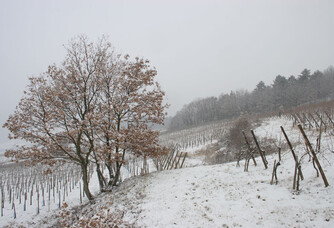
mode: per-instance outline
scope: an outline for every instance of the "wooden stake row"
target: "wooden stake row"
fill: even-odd
[[[326,126],[322,121],[319,126],[320,130],[319,136],[317,139],[316,152],[313,148],[308,138],[305,133],[303,128],[301,124],[297,125],[303,137],[308,151],[310,151],[310,156],[312,157],[313,165],[317,172],[317,177],[319,171],[324,183],[325,187],[329,186],[327,179],[318,159],[316,153],[320,151],[321,139],[321,126]],[[301,167],[301,163],[298,159],[298,157],[295,152],[293,147],[284,129],[281,125],[280,127],[282,132],[288,145],[295,163],[295,168],[293,182],[293,189],[299,191],[300,181],[304,179],[303,173]],[[242,131],[243,136],[247,146],[248,152],[245,161],[245,166],[244,171],[248,171],[249,162],[250,158],[253,158],[254,164],[256,167],[256,163],[253,152],[255,150],[251,146],[247,137],[244,131]],[[278,162],[274,161],[272,176],[270,184],[278,183],[277,172],[277,168],[280,164],[281,160],[281,147],[277,145],[278,149],[279,160]],[[262,151],[257,139],[255,135],[253,130],[250,131],[252,135],[257,149],[261,157],[261,158],[266,170],[268,167],[268,163],[266,159],[264,151]]]

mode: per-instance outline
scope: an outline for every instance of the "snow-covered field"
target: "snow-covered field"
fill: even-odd
[[[130,178],[126,180],[111,193],[106,193],[99,196],[93,205],[86,205],[84,208],[89,218],[99,211],[105,205],[116,213],[121,213],[122,220],[127,224],[136,227],[334,227],[334,157],[333,148],[334,136],[328,132],[322,135],[321,151],[318,157],[326,175],[330,186],[325,188],[322,178],[316,176],[316,171],[305,155],[301,164],[304,180],[300,182],[300,192],[292,189],[295,162],[289,150],[283,150],[281,164],[277,170],[278,184],[270,185],[274,160],[278,160],[278,154],[274,153],[267,156],[269,169],[265,169],[259,157],[256,158],[258,165],[254,166],[251,160],[248,173],[243,171],[244,160],[240,162],[241,167],[237,167],[235,162],[217,165],[198,166],[201,161],[196,162],[197,167],[189,167],[182,169],[157,172],[138,177]],[[292,124],[282,119],[268,119],[263,121],[262,125],[254,130],[257,137],[269,137],[274,138],[283,145],[285,141],[279,127],[283,125],[299,157],[305,154],[305,145],[298,128],[292,128]],[[56,225],[55,216],[57,209],[34,225],[35,227]],[[315,131],[305,131],[314,145],[319,132]],[[1,227],[14,220],[6,218],[0,218]]]

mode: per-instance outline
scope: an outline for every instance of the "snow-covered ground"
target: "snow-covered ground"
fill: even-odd
[[[157,172],[138,177],[130,178],[114,189],[112,193],[100,195],[94,205],[87,205],[84,209],[89,212],[89,218],[99,211],[104,204],[116,213],[121,212],[123,221],[135,227],[334,227],[334,158],[333,147],[334,137],[328,132],[322,135],[322,144],[321,152],[318,157],[328,180],[330,187],[325,187],[321,177],[316,177],[316,172],[311,162],[308,161],[308,156],[304,156],[301,164],[304,180],[300,182],[300,192],[292,189],[294,170],[294,162],[291,152],[287,150],[282,151],[282,160],[277,172],[278,184],[270,185],[274,160],[278,160],[278,154],[274,153],[267,156],[269,169],[265,169],[259,157],[256,158],[258,165],[254,166],[251,160],[248,172],[244,172],[243,167],[244,160],[240,162],[241,167],[237,167],[235,162],[217,165],[189,167],[181,169]],[[305,145],[298,128],[292,128],[292,123],[282,119],[268,119],[263,121],[262,125],[254,130],[255,134],[260,137],[276,138],[282,145],[286,142],[280,130],[280,125],[284,126],[298,156],[305,154]],[[314,145],[319,132],[315,131],[305,131]],[[54,215],[46,218],[53,221],[49,224],[55,224]],[[44,223],[35,226],[48,225]]]
[[[334,190],[332,186],[325,188],[321,177],[316,177],[316,172],[310,162],[302,161],[302,169],[305,179],[300,184],[300,192],[292,190],[294,170],[294,162],[290,151],[283,151],[281,164],[278,168],[278,184],[270,185],[273,164],[278,158],[276,153],[266,157],[270,167],[265,170],[260,158],[256,159],[259,165],[255,167],[251,162],[248,173],[243,171],[242,162],[240,167],[235,167],[235,162],[227,164],[208,166],[197,166],[197,167],[166,171],[152,174],[138,181],[147,183],[132,192],[124,193],[126,197],[117,201],[118,205],[126,205],[127,201],[134,200],[135,192],[141,192],[143,196],[136,209],[138,214],[134,216],[131,208],[123,207],[126,212],[123,219],[142,227],[334,227]],[[297,143],[302,139],[297,128],[292,128],[291,124],[282,119],[268,119],[263,122],[262,126],[254,130],[255,134],[260,137],[272,137],[285,142],[280,130],[280,125],[284,127],[293,145],[296,145],[296,154],[304,153],[303,144]],[[323,151],[319,157],[329,183],[334,185],[334,153],[326,146],[332,137],[323,133]],[[309,132],[314,142],[318,132]]]
[[[264,170],[262,166],[252,167],[248,173],[244,173],[241,168],[236,168],[234,164],[205,166],[153,174],[144,192],[145,197],[140,206],[142,211],[138,217],[136,225],[146,227],[253,227],[257,226],[266,227],[334,227],[334,196],[332,187],[323,188],[322,180],[309,172],[305,173],[306,179],[301,185],[301,190],[298,195],[292,191],[293,166],[284,163],[285,168],[290,168],[279,174],[279,185],[269,185],[271,177],[269,170]],[[333,173],[333,169],[326,167],[327,173]],[[329,177],[329,182],[334,183],[334,179]]]

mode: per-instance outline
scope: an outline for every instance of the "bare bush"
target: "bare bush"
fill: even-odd
[[[215,158],[215,163],[221,163],[228,162],[236,160],[238,161],[241,159],[244,149],[245,143],[242,135],[242,131],[247,131],[251,128],[251,124],[248,119],[246,115],[242,116],[238,119],[238,120],[234,122],[225,138],[220,141],[221,146],[225,148],[217,152]]]

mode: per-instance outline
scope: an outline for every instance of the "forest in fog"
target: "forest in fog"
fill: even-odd
[[[334,99],[334,67],[330,66],[326,70],[322,71],[317,70],[312,73],[310,69],[305,69],[298,75],[288,77],[277,75],[271,85],[267,85],[262,81],[259,82],[254,90],[250,92],[245,90],[232,91],[228,94],[222,94],[218,97],[209,97],[196,100],[186,105],[173,117],[169,126],[169,130],[177,130],[189,127],[196,126],[209,122],[236,117],[246,112],[252,114],[277,111],[286,109],[300,105],[325,100],[329,100]]]

